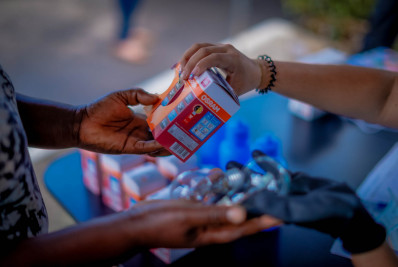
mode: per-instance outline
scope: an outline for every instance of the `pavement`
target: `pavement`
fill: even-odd
[[[112,54],[118,30],[119,16],[117,1],[95,0],[34,0],[2,0],[0,4],[0,61],[13,80],[18,92],[37,97],[74,104],[84,104],[114,90],[133,87],[143,81],[168,68],[179,60],[184,51],[196,42],[218,42],[265,19],[283,16],[279,0],[249,0],[245,1],[235,0],[209,0],[193,1],[171,0],[144,0],[137,12],[135,23],[136,27],[143,27],[152,32],[154,39],[152,56],[146,64],[134,65],[116,59]]]
[[[0,4],[0,63],[11,77],[18,92],[28,95],[76,105],[84,104],[116,89],[130,88],[138,85],[151,92],[160,92],[169,86],[171,72],[166,70],[175,63],[186,49],[196,42],[229,42],[249,56],[267,53],[280,60],[294,60],[299,57],[321,49],[329,45],[328,41],[312,35],[288,21],[283,14],[279,0],[262,1],[258,0],[221,0],[215,1],[149,0],[143,1],[136,19],[136,25],[150,30],[155,38],[152,56],[146,64],[134,65],[116,59],[112,53],[117,29],[118,11],[114,1],[96,0],[38,0],[34,1],[22,0],[2,0]],[[73,220],[48,192],[43,183],[43,175],[47,167],[56,158],[66,154],[71,150],[48,150],[30,149],[31,156],[50,218],[50,231],[58,230],[74,224]]]

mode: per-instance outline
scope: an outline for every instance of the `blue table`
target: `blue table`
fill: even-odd
[[[251,126],[251,140],[267,132],[272,132],[282,141],[283,153],[292,171],[303,171],[314,175],[346,182],[355,189],[375,165],[398,139],[398,133],[387,132],[383,131],[376,134],[367,134],[363,132],[356,126],[348,121],[331,114],[313,122],[307,122],[297,118],[287,111],[287,98],[271,93],[264,96],[254,97],[241,102],[241,108],[235,117],[244,120]],[[328,253],[334,239],[326,235],[315,231],[289,225],[281,227],[277,231],[264,232],[227,244],[207,247],[198,249],[177,261],[172,265],[185,266],[203,264],[214,264],[240,266],[352,266],[349,260]],[[76,152],[58,159],[51,164],[45,174],[44,179],[48,189],[77,222],[87,221],[92,218],[108,214],[112,212],[101,203],[100,199],[86,190],[83,185],[79,154]],[[165,266],[162,262],[147,251],[137,255],[124,265],[128,266]]]

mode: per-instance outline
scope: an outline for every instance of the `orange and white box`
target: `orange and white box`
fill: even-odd
[[[145,157],[138,155],[105,155],[101,154],[100,158],[100,162],[102,173],[102,199],[105,205],[116,211],[120,211],[123,210],[123,201],[122,178],[122,174],[144,163],[145,161]]]
[[[91,192],[96,195],[100,195],[101,191],[101,170],[99,164],[99,154],[89,151],[80,149],[81,162],[83,178],[83,182],[87,189]]]
[[[147,121],[155,139],[173,154],[184,162],[190,158],[228,119],[240,109],[238,97],[233,90],[218,71],[214,68],[207,70],[201,75],[185,82],[179,80],[179,64],[175,69],[175,76],[170,86],[164,93],[160,95],[160,101],[154,105],[152,112],[148,116]]]
[[[145,199],[149,195],[167,186],[170,181],[160,173],[156,165],[152,163],[146,163],[143,165],[138,167],[124,173],[122,177],[122,185],[124,194],[122,194],[124,197],[124,208],[126,209],[131,207],[139,201]]]
[[[196,156],[195,155],[191,157],[185,162],[181,162],[176,156],[172,155],[165,157],[157,157],[156,159],[156,163],[160,172],[171,181],[175,179],[180,173],[187,171],[194,170],[199,168],[198,164],[198,160]]]

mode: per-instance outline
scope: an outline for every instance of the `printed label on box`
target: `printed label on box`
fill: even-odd
[[[186,82],[179,81],[178,71],[180,66],[177,66],[174,79],[169,88],[160,97],[161,100],[155,105],[152,111],[148,116],[147,121],[155,139],[178,158],[184,162],[189,158],[239,109],[239,101],[233,90],[221,76],[217,71],[209,70],[205,71],[202,75]]]

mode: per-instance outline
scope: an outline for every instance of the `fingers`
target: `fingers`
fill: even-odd
[[[187,210],[187,223],[190,223],[196,226],[210,225],[225,224],[239,224],[245,221],[246,217],[246,213],[245,209],[239,206],[234,206],[230,207],[224,206],[205,206],[199,205],[195,207],[195,208],[191,206],[189,210]]]
[[[148,154],[149,156],[153,157],[157,157],[168,156],[172,154],[167,150],[164,148],[163,148],[160,150],[149,153]]]
[[[199,76],[201,74],[207,69],[211,67],[217,67],[224,68],[229,65],[225,63],[221,60],[228,60],[228,57],[223,57],[223,55],[226,55],[226,51],[224,47],[216,46],[212,46],[210,47],[205,47],[200,49],[194,54],[190,58],[187,62],[185,66],[182,70],[181,78],[185,80],[191,75]]]
[[[162,153],[166,154],[167,153],[161,150],[164,150],[163,146],[156,141],[157,140],[151,140],[147,141],[139,140],[141,141],[137,141],[133,144],[129,145],[126,146],[126,153],[143,154],[158,153]]]
[[[256,219],[260,219],[260,224],[261,224],[264,230],[269,228],[277,226],[283,224],[283,221],[277,218],[268,215],[264,215]]]
[[[257,233],[258,232],[278,225],[282,224],[282,221],[273,217],[265,215],[260,217],[252,219],[247,221],[241,225],[236,227],[237,228],[236,230],[237,238]]]
[[[233,65],[231,61],[231,54],[233,54],[234,48],[230,45],[219,45],[203,44],[195,45],[184,54],[181,64],[182,70],[181,77],[183,80],[188,79],[191,74],[197,76],[201,74],[207,69],[211,67],[218,67],[223,69],[229,71],[230,68],[233,68]]]
[[[260,231],[282,224],[282,221],[279,220],[270,216],[262,216],[245,222],[239,225],[231,225],[215,227],[206,229],[200,236],[199,245],[203,245],[217,243],[223,243],[230,242],[242,237],[260,232]]]
[[[204,47],[214,46],[212,45],[214,44],[206,43],[198,43],[193,45],[192,45],[183,55],[179,62],[181,66],[181,67],[183,70],[185,66],[188,61],[192,56],[194,54],[200,49]]]
[[[157,95],[148,93],[142,89],[131,89],[129,90],[121,91],[117,92],[120,97],[122,98],[126,105],[136,105],[140,104],[145,105],[152,105],[159,101],[159,97]]]

